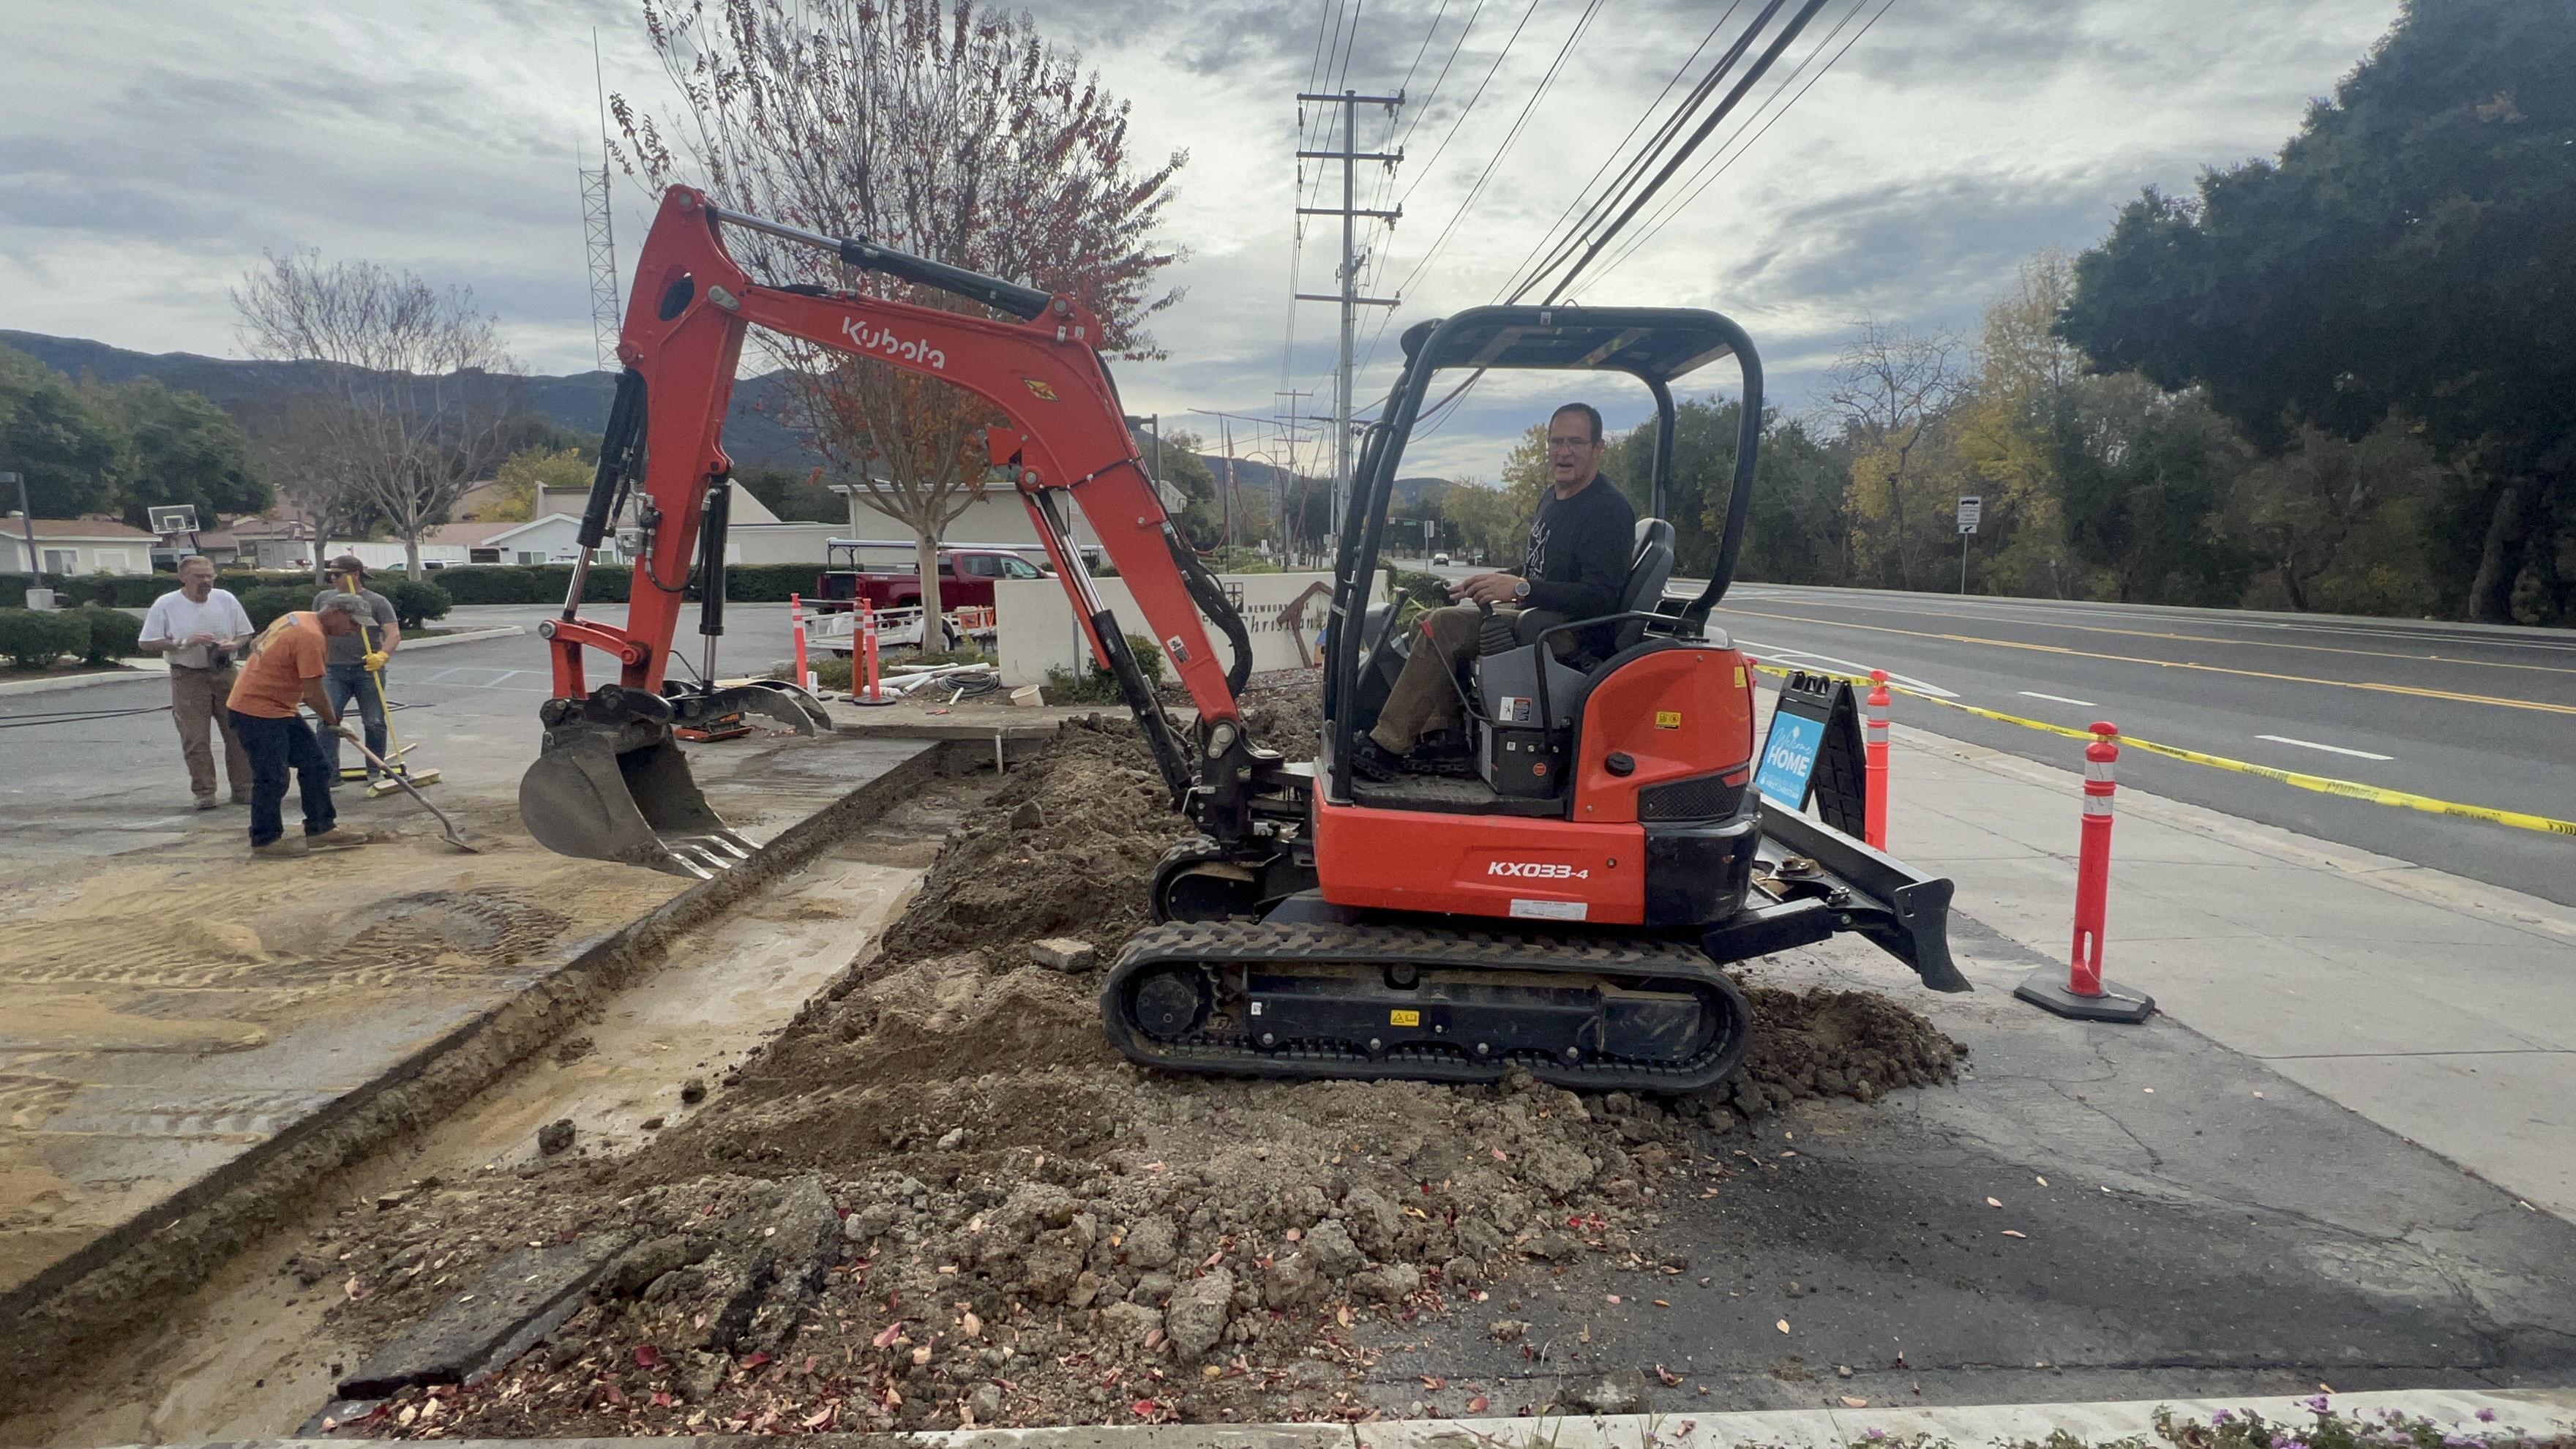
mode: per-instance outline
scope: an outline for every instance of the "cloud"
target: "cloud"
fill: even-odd
[[[591,29],[610,89],[664,107],[669,89],[628,0],[530,6],[487,0],[234,0],[219,6],[180,0],[21,0],[1,67],[0,326],[91,337],[138,349],[237,353],[226,291],[266,248],[365,257],[474,289],[532,368],[563,372],[590,366],[588,295],[574,157],[597,158]],[[1900,0],[1784,113],[1767,83],[1708,148],[1665,197],[1697,196],[1650,234],[1650,212],[1577,292],[1584,300],[1720,306],[1748,325],[1771,363],[1774,398],[1796,406],[1857,316],[1963,329],[2032,250],[2089,244],[2140,185],[2186,186],[2199,169],[2273,151],[2394,17],[2395,0],[1955,0]],[[1332,288],[1339,226],[1311,220],[1297,249],[1298,147],[1335,139],[1325,106],[1309,106],[1302,133],[1293,92],[1308,87],[1407,90],[1401,116],[1366,115],[1358,139],[1407,150],[1395,173],[1364,167],[1361,194],[1406,213],[1392,232],[1367,235],[1366,289],[1405,289],[1402,311],[1361,318],[1362,403],[1392,383],[1404,325],[1496,298],[1722,11],[1693,0],[1624,0],[1603,6],[1566,53],[1585,7],[1574,0],[1034,0],[1034,20],[1133,105],[1133,153],[1190,152],[1169,230],[1192,256],[1172,274],[1189,298],[1152,325],[1170,360],[1122,367],[1119,380],[1134,411],[1267,413],[1293,388],[1305,414],[1328,402],[1336,309],[1287,299]],[[1407,469],[1492,472],[1556,383],[1515,378],[1481,387],[1408,456]],[[616,230],[629,265],[652,201],[621,176]],[[1851,38],[1879,0],[1830,0],[1813,34]],[[1339,190],[1337,171],[1307,162],[1303,195]],[[1641,400],[1602,394],[1614,423],[1639,417]],[[1331,27],[1360,16],[1346,65]],[[1325,453],[1309,426],[1301,463]]]

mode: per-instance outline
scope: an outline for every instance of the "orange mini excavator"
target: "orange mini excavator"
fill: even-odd
[[[1967,990],[1945,944],[1950,887],[1749,788],[1756,749],[1749,661],[1708,620],[1739,552],[1759,442],[1762,373],[1749,337],[1719,313],[1667,308],[1485,306],[1411,327],[1384,419],[1368,431],[1339,538],[1323,679],[1324,723],[1311,762],[1253,746],[1236,705],[1252,661],[1245,624],[1164,513],[1099,350],[1100,322],[1077,301],[851,239],[831,238],[719,208],[696,190],[668,190],[640,258],[619,351],[625,364],[579,540],[585,562],[631,501],[639,544],[626,629],[581,618],[583,561],[549,639],[555,670],[542,753],[520,790],[527,827],[553,850],[706,875],[744,852],[692,782],[673,729],[750,708],[811,731],[821,707],[795,690],[665,682],[681,600],[693,573],[721,570],[729,467],[720,434],[747,329],[757,325],[974,391],[1009,421],[988,433],[990,460],[1020,492],[1098,657],[1116,677],[1176,806],[1200,832],[1168,853],[1150,884],[1153,925],[1127,942],[1102,985],[1105,1033],[1131,1059],[1169,1070],[1263,1076],[1493,1080],[1513,1064],[1569,1088],[1685,1091],[1721,1080],[1740,1060],[1755,1024],[1723,965],[1856,931],[1942,990]],[[1566,627],[1615,625],[1616,648],[1564,660],[1547,639],[1501,641],[1457,671],[1479,769],[1472,778],[1357,778],[1350,761],[1412,644],[1389,605],[1369,603],[1393,480],[1428,387],[1443,370],[1540,369],[1635,378],[1657,403],[1653,513],[1662,513],[1675,426],[1672,381],[1730,355],[1741,374],[1743,422],[1718,560],[1696,599],[1666,600],[1674,533],[1658,516],[1642,520],[1621,612]],[[757,282],[727,252],[734,227],[826,250],[848,266],[966,297],[993,315],[969,315],[852,292]],[[1068,536],[1066,502],[1079,506],[1195,705],[1195,720],[1178,724],[1157,699]],[[616,660],[617,682],[585,685],[586,649]],[[721,630],[720,589],[709,589],[701,632]]]

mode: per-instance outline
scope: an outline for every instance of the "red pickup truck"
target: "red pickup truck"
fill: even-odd
[[[849,611],[862,597],[878,610],[917,607],[921,601],[920,577],[913,569],[873,571],[858,568],[861,545],[834,541],[827,545],[827,569],[819,575],[811,606],[820,613]],[[963,607],[989,607],[995,603],[993,584],[996,579],[1043,579],[1050,574],[1017,553],[1002,549],[944,548],[939,553],[939,590],[943,612]]]

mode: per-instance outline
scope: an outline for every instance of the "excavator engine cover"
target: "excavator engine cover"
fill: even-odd
[[[820,709],[797,692],[752,686],[667,698],[609,683],[580,698],[548,701],[540,717],[546,727],[539,757],[523,776],[518,797],[522,822],[536,841],[556,853],[635,864],[702,880],[749,857],[753,847],[725,825],[697,786],[674,731],[675,725],[754,711],[779,719],[802,734],[813,734]]]

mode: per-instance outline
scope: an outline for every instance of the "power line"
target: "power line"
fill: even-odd
[[[1647,227],[1596,273],[1596,280],[1607,275],[1631,258],[1667,224],[1694,201],[1761,138],[1799,100],[1890,10],[1895,0],[1883,0],[1878,9],[1798,92],[1763,119],[1759,110],[1745,125],[1761,120],[1761,127],[1739,143],[1734,136],[1685,184],[1690,188],[1658,213]],[[1856,0],[1852,10],[1820,42],[1816,50],[1780,84],[1783,92],[1851,20],[1868,0]],[[1780,91],[1775,91],[1772,99],[1777,100]],[[1736,136],[1744,135],[1740,127]]]
[[[1511,274],[1516,281],[1526,269],[1534,279],[1562,260],[1588,228],[1635,180],[1644,167],[1666,146],[1695,109],[1741,55],[1761,21],[1755,23],[1694,83],[1683,99],[1587,208],[1584,200],[1635,136],[1740,7],[1731,2],[1695,49],[1610,153],[1557,221]],[[1561,227],[1567,236],[1543,263],[1532,264],[1547,249]],[[1583,208],[1582,217],[1568,225],[1578,208]]]
[[[1827,0],[1804,0],[1798,11],[1750,69],[1680,148],[1558,279],[1544,300],[1551,303],[1562,296],[1566,289],[1652,198],[1766,73]],[[1781,1],[1775,0],[1765,13],[1766,17]]]
[[[1399,296],[1427,267],[1475,203],[1499,165],[1515,143],[1539,101],[1543,98],[1605,0],[1588,0],[1585,7],[1503,139],[1456,210],[1395,293]]]

